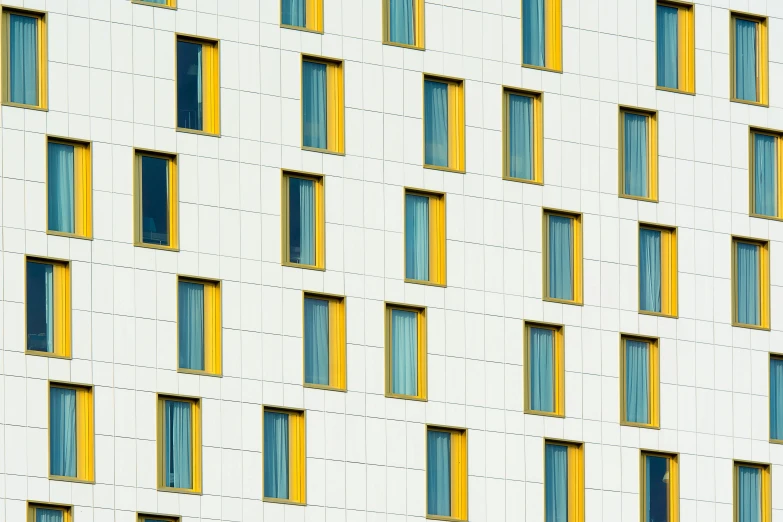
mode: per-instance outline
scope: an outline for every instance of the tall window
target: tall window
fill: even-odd
[[[158,459],[158,490],[181,490],[195,492],[201,491],[201,413],[200,400],[192,398],[158,395],[157,445]]]
[[[771,355],[770,361],[770,439],[774,441],[783,443],[783,355]]]
[[[305,268],[316,268],[323,269],[325,265],[325,245],[324,180],[322,176],[291,172],[283,172],[282,228],[283,248],[283,263]]]
[[[658,1],[656,8],[656,40],[657,84],[659,88],[681,91],[692,93],[695,89],[694,72],[695,50],[693,4],[681,3],[676,0]]]
[[[302,142],[303,148],[341,154],[344,153],[344,107],[343,62],[308,56],[302,56]]]
[[[346,344],[344,298],[338,296],[304,293],[304,331],[303,335],[304,347],[304,382],[306,386],[330,388],[342,390],[346,389]]]
[[[386,342],[386,396],[413,399],[426,400],[427,390],[425,309],[421,308],[416,308],[400,305],[386,304]]]
[[[549,69],[558,71],[562,70],[561,0],[522,0],[522,58],[523,65]]]
[[[177,8],[176,7],[176,0],[131,0],[131,3],[136,3],[144,5],[156,6],[157,7],[165,7],[173,9]]]
[[[450,520],[467,520],[467,435],[466,430],[427,426],[427,465],[426,469],[427,483],[427,516],[446,517]]]
[[[504,157],[504,168],[503,175],[505,179],[543,183],[543,106],[541,93],[517,90],[507,88],[504,92],[504,119],[503,123]]]
[[[139,246],[173,249],[178,248],[178,190],[176,156],[163,154],[156,152],[135,150],[134,187],[134,222],[135,244]]]
[[[734,522],[771,522],[771,490],[770,469],[769,465],[734,461]]]
[[[564,416],[564,356],[563,327],[558,325],[525,323],[524,365],[525,369],[525,412],[530,413],[555,415]]]
[[[733,300],[733,323],[737,326],[764,328],[769,328],[769,242],[740,238],[733,238]]]
[[[584,476],[583,449],[581,443],[566,442],[547,440],[545,444],[545,482],[544,486],[545,502],[545,522],[582,522],[584,518]]]
[[[677,250],[676,229],[667,228],[648,225],[640,225],[639,230],[639,308],[641,312],[677,316]]]
[[[24,9],[13,9],[2,6],[3,34],[3,100],[4,104],[30,108],[47,109],[47,74],[48,70],[47,49],[47,36],[46,13]]]
[[[90,146],[89,142],[82,142],[49,138],[47,156],[47,227],[49,233],[70,235],[89,238],[92,234],[91,169]]]
[[[84,481],[92,481],[94,476],[93,454],[94,424],[92,388],[89,387],[50,383],[49,396],[49,474],[50,478]]]
[[[623,336],[621,340],[621,420],[623,424],[645,427],[659,427],[659,355],[657,339]]]
[[[177,101],[176,99],[177,130],[195,132],[216,135],[220,133],[220,99],[219,42],[215,40],[196,39],[191,37],[177,36],[176,77]]]
[[[653,452],[642,452],[641,461],[642,468],[641,473],[642,486],[641,490],[642,522],[679,522],[679,482],[678,459],[676,455]]]
[[[582,303],[582,250],[581,215],[551,211],[544,211],[544,299],[575,303]]]
[[[422,49],[424,48],[424,0],[383,0],[384,28],[384,43]]]
[[[265,501],[283,501],[304,504],[306,499],[305,490],[305,425],[304,412],[300,410],[293,410],[265,407],[263,414],[263,487]]]
[[[445,194],[414,190],[406,190],[405,195],[405,280],[413,282],[428,282],[434,284],[445,285],[446,247],[445,224]]]
[[[70,275],[68,262],[38,258],[26,257],[26,353],[63,357],[70,357],[71,351],[70,324]]]
[[[286,28],[312,31],[319,32],[323,32],[323,0],[281,0],[281,26]]]
[[[46,503],[28,503],[27,507],[26,522],[73,522],[72,511],[71,506]]]
[[[732,12],[730,28],[731,47],[730,54],[731,76],[731,95],[732,101],[761,104],[768,105],[768,59],[767,18],[764,17]]]
[[[783,185],[780,180],[781,172],[781,161],[783,161],[781,134],[775,131],[751,128],[750,133],[750,212],[753,216],[783,218],[783,192]]]
[[[621,108],[620,113],[620,140],[619,147],[620,169],[620,196],[656,201],[658,197],[657,164],[657,112],[637,109]]]
[[[424,76],[424,167],[458,171],[464,171],[465,160],[464,155],[464,98],[463,81],[432,76]]]
[[[222,366],[221,361],[221,299],[220,282],[186,277],[179,277],[178,282],[178,366],[181,371],[220,375]]]

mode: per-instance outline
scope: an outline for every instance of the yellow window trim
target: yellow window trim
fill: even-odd
[[[740,522],[738,509],[739,507],[739,488],[738,483],[739,467],[755,468],[761,470],[761,509],[760,518],[761,522],[771,522],[772,518],[772,511],[771,500],[772,496],[771,483],[771,473],[770,464],[737,460],[733,461],[733,518],[734,522]]]
[[[92,239],[92,180],[91,145],[89,141],[78,140],[50,135],[47,139],[46,172],[45,184],[47,201],[46,212],[47,234],[78,238]],[[75,230],[74,234],[47,229],[49,224],[48,215],[48,147],[48,143],[55,143],[74,147],[74,210]]]
[[[176,33],[174,53],[174,80],[175,84],[174,109],[174,120],[177,132],[181,132],[213,136],[220,136],[220,41],[215,39],[180,33]],[[179,41],[202,45],[203,124],[203,129],[201,130],[178,127],[178,121],[177,71],[177,45]]]
[[[648,456],[664,458],[668,459],[669,469],[669,518],[667,522],[679,522],[679,498],[680,494],[679,479],[679,456],[676,454],[665,453],[657,451],[640,450],[640,511],[641,515],[640,520],[645,520],[646,478],[646,457]]]
[[[154,7],[157,7],[169,9],[176,9],[177,6],[176,3],[177,0],[166,0],[166,4],[162,4],[154,3],[149,1],[141,0],[131,0],[131,4],[132,3]]]
[[[544,143],[543,132],[543,92],[527,90],[503,86],[502,129],[503,153],[503,179],[511,181],[538,184],[543,184],[543,163],[544,159],[543,148]],[[533,179],[529,180],[509,176],[510,164],[508,141],[509,137],[509,122],[510,118],[508,100],[510,95],[524,96],[533,99]]]
[[[25,272],[24,276],[25,292],[25,354],[63,358],[71,358],[71,287],[70,262],[66,260],[40,257],[25,256]],[[27,262],[43,264],[49,264],[53,266],[53,280],[54,286],[53,290],[54,306],[53,314],[54,318],[53,339],[53,353],[27,349],[27,319],[26,315],[27,305]]]
[[[93,387],[88,385],[49,381],[49,394],[47,398],[47,411],[49,411],[49,399],[52,388],[68,389],[76,391],[75,417],[76,431],[76,477],[51,475],[51,467],[48,463],[48,479],[75,482],[94,482],[94,410]],[[47,456],[51,456],[51,449],[47,442]],[[47,422],[50,423],[51,416],[47,413]],[[47,424],[50,432],[52,427]]]
[[[385,397],[427,401],[427,359],[426,308],[397,303],[385,302]],[[417,388],[418,392],[416,396],[392,393],[392,341],[391,316],[394,309],[417,313],[417,365]]]
[[[749,127],[749,207],[751,216],[763,219],[783,220],[783,135],[783,131],[758,127]],[[778,190],[776,196],[777,216],[771,216],[755,213],[755,142],[754,138],[756,134],[770,136],[776,138],[776,158],[777,162],[776,167],[776,183]]]
[[[678,265],[677,232],[676,227],[668,227],[649,223],[639,222],[639,229],[655,230],[661,233],[661,313],[641,309],[641,296],[639,300],[639,314],[671,317],[678,317]]]
[[[618,167],[619,174],[618,185],[618,191],[619,197],[647,201],[658,202],[658,144],[657,111],[634,107],[626,106],[619,106],[619,122]],[[625,151],[624,139],[625,135],[624,120],[624,114],[627,113],[639,115],[647,117],[648,126],[647,130],[648,186],[648,197],[643,197],[625,194],[625,170],[624,157]]]
[[[281,188],[281,224],[282,228],[281,235],[281,252],[283,265],[298,268],[325,270],[325,176],[318,174],[289,170],[283,170]],[[289,181],[291,177],[314,181],[315,225],[315,253],[316,265],[309,265],[290,262],[289,191]]]
[[[36,509],[59,510],[63,512],[63,522],[73,522],[73,505],[59,504],[40,501],[27,501],[26,518],[27,522],[36,522]]]
[[[425,50],[425,45],[424,0],[412,0],[413,4],[413,17],[414,45],[409,45],[391,41],[390,36],[389,0],[381,0],[382,4],[382,30],[383,44],[418,50]]]
[[[178,275],[177,282],[177,358],[178,372],[217,376],[222,376],[222,315],[221,282],[217,280],[213,280],[199,277]],[[203,310],[204,318],[204,371],[194,370],[179,367],[179,300],[179,282],[186,282],[204,285],[204,306]]]
[[[157,490],[162,491],[168,491],[182,493],[201,494],[202,474],[202,453],[201,442],[202,438],[201,427],[201,398],[167,394],[156,394],[157,410],[157,439],[156,443],[157,449]],[[165,468],[164,464],[165,440],[165,423],[164,419],[165,401],[186,402],[191,404],[191,438],[192,488],[188,489],[182,488],[174,488],[165,486]]]
[[[446,215],[445,211],[446,199],[445,193],[414,188],[404,187],[404,196],[410,194],[429,198],[429,266],[430,280],[421,280],[404,278],[405,282],[420,284],[428,284],[438,286],[446,286]],[[404,226],[403,231],[403,270],[405,270],[406,256],[406,231]],[[407,209],[405,196],[403,199],[403,217],[406,216]]]
[[[660,355],[658,338],[627,334],[621,334],[620,351],[620,404],[621,408],[620,425],[660,429]],[[650,420],[648,424],[631,422],[627,421],[626,388],[626,340],[630,340],[648,343],[650,359],[648,363],[649,377],[649,395],[648,408]]]
[[[265,412],[288,414],[289,436],[289,499],[281,499],[264,496],[262,501],[289,504],[306,505],[306,422],[304,410],[286,408],[263,405],[262,410],[262,446],[263,444],[263,421]]]
[[[688,94],[695,94],[695,28],[694,3],[677,0],[658,0],[657,5],[678,9],[678,87],[674,89],[662,86],[656,85],[657,89]],[[656,55],[656,72],[657,70],[657,53]]]
[[[770,264],[769,241],[739,236],[732,236],[732,279],[731,283],[732,291],[732,326],[755,329],[770,330]],[[738,315],[737,293],[736,284],[737,284],[736,261],[737,243],[756,244],[759,248],[759,262],[760,264],[759,271],[761,325],[756,325],[739,323],[737,319]]]
[[[430,81],[447,84],[448,108],[448,167],[426,164],[426,142],[422,139],[422,152],[423,164],[425,168],[463,173],[465,172],[465,118],[464,95],[464,79],[443,76],[424,74],[422,84],[422,100],[424,100],[425,82]],[[425,133],[425,123],[426,108],[423,102],[422,131],[422,137]]]
[[[2,54],[2,104],[10,106],[48,111],[48,59],[47,12],[17,7],[0,6],[2,14],[2,46],[4,50]],[[38,105],[23,104],[10,101],[10,58],[8,54],[10,50],[10,14],[34,17],[38,18],[37,45],[37,54],[38,69],[37,73],[38,93]]]
[[[524,63],[523,59],[524,55],[524,37],[520,39],[520,46],[521,66],[525,67],[544,70],[548,70],[554,72],[562,72],[562,0],[544,0],[545,50],[545,67]],[[521,35],[524,31],[524,22],[520,14],[520,23]]]
[[[180,522],[181,518],[179,516],[169,515],[163,515],[148,513],[137,513],[137,522],[145,522],[148,520],[152,520],[166,522]]]
[[[282,2],[280,5],[280,28],[317,33],[323,33],[323,0],[306,0],[305,22],[306,26],[302,27],[294,25],[284,24],[282,21]]]
[[[543,476],[546,477],[546,446],[549,444],[563,446],[567,447],[568,469],[568,522],[583,522],[585,517],[584,498],[584,456],[583,452],[584,444],[581,442],[566,440],[554,439],[544,439],[543,472]],[[546,499],[546,488],[544,487],[543,494]]]
[[[543,263],[543,299],[547,301],[579,305],[583,305],[583,249],[582,226],[582,214],[573,212],[544,208],[542,224],[543,228],[543,253],[542,257]],[[549,296],[549,275],[548,262],[549,254],[548,233],[549,215],[565,217],[573,219],[573,227],[572,231],[574,243],[573,248],[573,300],[565,300],[552,297]]]
[[[565,413],[564,392],[565,381],[564,356],[564,325],[537,322],[525,321],[524,326],[523,354],[524,374],[523,378],[524,386],[524,412],[530,414],[558,417],[563,417]],[[530,362],[530,331],[533,328],[553,331],[554,367],[554,398],[555,412],[550,412],[538,410],[533,410],[530,406],[531,367]]]
[[[451,473],[450,480],[451,516],[447,517],[426,513],[426,519],[449,521],[468,519],[468,483],[467,454],[468,450],[467,429],[448,426],[434,425],[427,425],[425,432],[425,447],[429,452],[427,434],[431,431],[450,433],[450,451]],[[428,488],[425,480],[425,507],[427,504],[426,500],[428,493]],[[425,476],[427,464],[429,460],[428,457],[425,461]]]
[[[304,62],[326,64],[327,138],[327,146],[325,150],[304,145],[304,133],[303,116],[300,120],[302,149],[320,152],[327,152],[341,155],[345,153],[344,136],[344,87],[343,60],[325,57],[302,54],[300,72],[303,68]],[[300,97],[302,115],[304,112],[304,83],[302,80]]]
[[[737,11],[731,11],[729,32],[730,38],[730,48],[729,52],[730,60],[730,100],[734,102],[765,106],[769,106],[769,86],[768,17]],[[756,54],[757,54],[757,101],[742,100],[736,97],[735,58],[735,22],[738,18],[758,23]]]
[[[303,364],[303,376],[302,380],[304,387],[316,388],[340,391],[346,391],[346,363],[347,355],[345,315],[345,297],[336,295],[312,292],[303,292],[303,327],[302,348],[303,362],[305,359],[305,351],[304,332],[306,328],[304,321],[304,300],[309,298],[328,301],[329,349],[329,385],[327,386],[305,382],[305,369]]]
[[[134,246],[140,247],[175,251],[179,249],[179,230],[178,226],[179,216],[178,179],[177,165],[178,161],[177,154],[145,149],[134,148],[134,180],[133,184],[134,232]],[[142,156],[164,159],[168,161],[169,187],[169,235],[170,245],[157,245],[143,242],[142,212],[141,185],[142,174],[141,170],[142,164],[141,160]]]

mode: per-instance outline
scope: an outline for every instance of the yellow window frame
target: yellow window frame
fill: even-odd
[[[88,385],[78,385],[69,383],[49,381],[49,394],[52,388],[68,389],[76,392],[75,416],[76,434],[76,477],[51,475],[51,466],[48,467],[48,475],[50,480],[60,480],[74,482],[94,482],[94,410],[93,387]],[[47,456],[51,458],[51,450],[50,443],[47,443]],[[51,415],[47,414],[47,422],[51,423]],[[49,401],[50,393],[47,397],[47,406]],[[50,433],[51,433],[51,426],[47,425]]]
[[[404,191],[404,196],[413,195],[429,198],[429,272],[430,276],[429,280],[418,280],[405,277],[405,282],[421,284],[429,284],[439,286],[446,286],[446,215],[445,211],[446,197],[445,193],[406,187]],[[403,228],[403,270],[405,270],[407,241],[405,239],[407,231]],[[407,213],[406,197],[403,197],[403,222]]]
[[[620,351],[620,396],[621,416],[620,425],[648,428],[660,428],[660,362],[659,339],[652,337],[647,337],[635,335],[621,334]],[[627,421],[626,388],[626,340],[648,343],[649,348],[648,375],[649,391],[648,406],[650,423],[636,423]]]
[[[771,482],[771,466],[767,463],[763,463],[735,460],[733,464],[733,518],[734,522],[740,522],[739,513],[739,466],[759,469],[761,473],[761,489],[760,493],[761,499],[761,513],[760,522],[771,522],[772,518],[772,510],[771,501],[772,497]]]
[[[770,264],[769,241],[739,236],[732,236],[732,326],[766,330],[770,330]],[[737,273],[737,243],[742,243],[754,245],[759,247],[759,296],[760,302],[761,324],[757,325],[741,323],[738,320],[738,307],[737,286],[738,282]]]
[[[503,143],[503,179],[511,181],[538,184],[543,184],[543,162],[544,158],[543,149],[544,144],[543,123],[543,92],[519,89],[511,87],[503,87],[502,137]],[[533,169],[533,179],[529,180],[510,176],[510,153],[509,149],[510,129],[509,95],[523,96],[533,99],[533,120],[532,124],[533,140]]]
[[[729,32],[730,38],[730,100],[734,102],[756,105],[769,106],[769,82],[768,17],[736,11],[731,11]],[[735,30],[737,18],[757,23],[757,40],[756,49],[757,65],[756,88],[756,101],[743,100],[736,97],[736,76],[735,63],[736,57]]]
[[[749,207],[751,216],[766,219],[776,219],[783,220],[783,131],[776,130],[757,127],[749,127]],[[755,204],[755,135],[765,135],[775,138],[776,160],[776,180],[777,192],[775,196],[777,212],[775,216],[760,214],[756,213]]]
[[[281,247],[282,265],[287,266],[309,269],[325,270],[325,179],[323,175],[289,170],[284,170],[282,174],[281,195],[281,224],[282,228],[281,233],[282,242]],[[289,197],[289,178],[298,178],[314,182],[315,246],[315,266],[292,262],[290,258],[290,220]]]
[[[427,401],[427,357],[426,308],[396,303],[386,302],[385,307],[385,397]],[[399,310],[417,313],[417,395],[406,395],[393,393],[392,382],[392,310]]]
[[[326,91],[327,147],[323,149],[304,145],[304,81],[301,81],[301,91],[300,95],[302,116],[300,120],[302,149],[343,155],[345,151],[344,126],[344,85],[343,60],[318,56],[301,54],[300,72],[304,68],[304,62],[317,63],[326,65]]]
[[[48,111],[48,55],[47,12],[15,7],[1,6],[2,18],[2,44],[3,48],[2,57],[3,80],[2,85],[2,104],[10,106]],[[10,95],[10,19],[11,14],[37,18],[37,83],[38,103],[35,105],[11,102]]]
[[[25,354],[64,358],[71,358],[71,287],[70,262],[65,260],[29,256],[25,256],[25,273],[24,277],[25,291]],[[28,263],[48,264],[53,266],[53,289],[54,307],[53,314],[54,320],[53,337],[53,353],[27,349],[27,322],[26,313],[28,300],[27,293],[27,269]]]
[[[161,4],[146,0],[131,0],[131,4],[132,3],[154,7],[158,7],[172,9],[176,9],[177,5],[177,0],[165,0],[165,4]]]
[[[390,40],[390,0],[382,0],[382,10],[383,22],[382,30],[383,44],[413,49],[424,50],[425,48],[424,0],[412,0],[413,8],[412,14],[413,18],[413,22],[414,44],[412,45],[396,42]]]
[[[645,520],[646,504],[645,506],[647,484],[646,483],[646,466],[647,462],[646,457],[656,457],[668,459],[669,499],[668,522],[679,522],[679,495],[680,491],[679,484],[679,458],[677,454],[663,453],[664,452],[642,450],[640,453],[640,511],[641,515],[640,520]]]
[[[305,337],[306,327],[304,315],[304,299],[311,299],[323,300],[328,302],[328,332],[329,354],[329,386],[307,383],[305,379],[305,368],[303,363],[303,381],[305,387],[342,391],[346,391],[346,352],[347,348],[346,339],[345,312],[345,296],[311,292],[303,292],[303,330],[302,347],[303,361],[305,360]]]
[[[26,522],[36,522],[36,509],[53,510],[58,510],[62,512],[63,516],[63,522],[73,522],[73,506],[69,505],[51,503],[47,502],[32,502],[28,501],[26,512]]]
[[[46,210],[47,234],[81,238],[92,239],[92,181],[91,142],[51,136],[47,136],[46,190],[47,201]],[[48,188],[48,163],[49,159],[48,150],[49,143],[72,146],[74,150],[74,234],[49,229],[48,208],[48,199],[49,195]]]
[[[180,522],[181,518],[179,516],[165,515],[161,515],[146,513],[137,513],[137,522],[159,522],[157,521],[166,522]]]
[[[177,358],[178,372],[218,376],[222,376],[222,316],[221,281],[197,277],[180,275],[177,279]],[[182,282],[192,283],[202,285],[204,289],[203,321],[204,349],[204,371],[196,370],[179,367],[179,294],[179,285]]]
[[[282,21],[282,1],[280,4],[280,27],[282,28],[319,33],[323,33],[323,0],[305,0],[305,27],[302,27],[294,25],[284,24]]]
[[[134,246],[166,250],[179,250],[179,209],[177,155],[165,152],[143,149],[134,149],[134,178],[133,182],[134,234]],[[169,245],[159,245],[143,242],[142,205],[142,156],[168,160],[168,182],[169,192],[168,196],[169,218]]]
[[[542,224],[543,228],[543,253],[542,257],[543,263],[543,299],[546,301],[581,305],[583,302],[583,249],[582,226],[582,214],[552,209],[544,208]],[[555,216],[564,217],[572,219],[573,253],[573,300],[567,300],[551,297],[549,291],[549,216]]]
[[[202,477],[202,447],[201,408],[201,399],[193,397],[165,394],[157,394],[157,426],[156,431],[157,461],[157,490],[162,491],[168,491],[180,493],[201,493]],[[191,403],[191,466],[192,488],[176,488],[165,486],[165,467],[164,463],[165,449],[165,423],[164,414],[166,401]]]
[[[215,136],[220,136],[220,40],[178,33],[175,38],[174,61],[174,75],[175,87],[174,114],[176,131],[181,132]],[[179,41],[202,45],[202,50],[203,126],[202,130],[179,127],[177,86],[178,76],[177,62],[178,58],[177,45]]]
[[[544,21],[545,33],[544,37],[545,57],[545,64],[543,67],[537,65],[524,63],[524,37],[520,37],[520,46],[521,66],[525,67],[544,70],[549,70],[555,72],[562,72],[562,0],[544,0]],[[520,22],[520,34],[523,35],[524,31],[524,20],[522,20],[524,13],[524,9],[521,9]]]
[[[306,505],[306,422],[304,410],[277,407],[264,405],[262,409],[262,447],[263,445],[263,428],[264,412],[280,413],[288,415],[289,437],[289,499],[282,499],[263,496],[263,502],[269,502],[302,505]],[[264,477],[262,471],[262,483]]]
[[[422,152],[423,164],[425,168],[463,173],[465,172],[465,114],[464,91],[464,79],[442,76],[428,75],[424,74],[422,84],[423,113],[422,118],[422,136],[425,136],[426,120],[426,113],[425,82],[429,81],[447,84],[448,106],[448,167],[426,164],[426,140],[422,140]]]
[[[558,417],[563,417],[565,408],[564,397],[565,376],[564,359],[564,325],[537,322],[525,321],[524,326],[523,356],[524,372],[524,412],[530,414]],[[530,335],[533,328],[544,330],[549,330],[553,332],[553,350],[554,402],[555,412],[550,412],[532,409],[530,403],[532,378],[531,373],[532,368],[530,362]]]
[[[546,446],[550,445],[563,446],[567,447],[568,469],[568,522],[583,522],[585,517],[584,499],[585,495],[584,491],[585,487],[584,478],[584,444],[581,442],[556,439],[543,439],[543,446],[544,454],[542,459],[544,468],[543,476],[546,477]],[[544,483],[544,497],[546,494],[546,486]],[[543,515],[547,516],[545,510]]]
[[[654,202],[658,202],[658,140],[657,111],[634,107],[622,106],[619,109],[619,121],[618,168],[619,173],[618,186],[619,197]],[[639,115],[647,118],[647,170],[648,196],[644,197],[632,195],[625,193],[625,134],[624,117],[626,113]]]
[[[678,265],[677,232],[676,227],[668,227],[640,222],[639,227],[640,231],[644,229],[660,232],[661,242],[661,313],[641,309],[641,294],[639,298],[639,313],[644,314],[671,317],[677,317],[678,313]],[[641,262],[639,262],[639,282],[641,279]]]
[[[425,432],[425,446],[427,453],[429,449],[427,434],[432,431],[447,433],[450,435],[450,484],[451,516],[447,517],[426,513],[426,519],[447,521],[468,520],[468,483],[467,454],[468,448],[467,429],[436,425],[427,425]],[[427,505],[428,486],[425,480],[425,505]],[[426,468],[430,458],[426,457],[425,462],[425,475],[427,475]]]
[[[783,362],[783,354],[777,353],[770,353],[768,372],[771,378],[771,365],[773,360]],[[783,438],[779,439],[772,438],[771,435],[772,430],[771,429],[771,411],[772,405],[770,405],[770,442],[777,444],[783,444]],[[770,377],[769,387],[769,391],[770,403],[772,400],[773,392],[771,379]],[[779,415],[783,415],[783,411],[780,411]],[[783,386],[783,383],[780,384]]]
[[[694,4],[677,0],[658,0],[657,5],[678,9],[678,87],[675,89],[658,85],[656,80],[656,89],[691,94],[695,94],[695,27]],[[657,53],[656,55],[656,72],[657,70]]]

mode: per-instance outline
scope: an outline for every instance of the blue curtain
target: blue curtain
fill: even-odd
[[[649,343],[627,339],[625,343],[625,389],[626,411],[626,422],[649,424],[649,399],[650,387],[649,376],[650,352]]]
[[[752,101],[757,101],[757,88],[756,84],[757,66],[756,64],[757,58],[756,54],[757,50],[756,38],[757,24],[756,22],[737,18],[735,22],[735,94],[737,99]]]
[[[406,278],[424,281],[429,281],[429,197],[407,194],[405,198],[406,207],[405,218],[405,244],[406,266]]]
[[[742,324],[761,325],[760,303],[759,256],[759,245],[738,242],[736,246],[737,250],[736,257],[737,286],[736,290],[737,298],[737,321]]]
[[[548,329],[536,328],[530,328],[529,335],[530,349],[529,353],[530,397],[530,406],[531,410],[550,412],[555,412],[554,389],[555,378],[554,373],[554,332]]]
[[[316,265],[315,252],[316,248],[315,241],[315,181],[293,177],[289,177],[289,217],[289,258],[291,262],[306,265]]]
[[[305,382],[310,384],[329,385],[329,304],[328,300],[307,298],[304,301],[304,326],[305,370]]]
[[[546,444],[545,455],[545,522],[568,522],[568,448],[562,445]]]
[[[661,5],[657,5],[657,80],[659,86],[675,89],[678,88],[678,8]]]
[[[776,150],[777,138],[769,135],[753,133],[755,146],[754,155],[754,213],[763,215],[772,216],[777,216],[777,155]]]
[[[77,477],[76,462],[77,443],[76,438],[76,391],[71,389],[51,387],[50,392],[50,475]]]
[[[626,195],[648,197],[647,146],[647,116],[630,113],[624,113],[624,191]]]
[[[54,353],[54,288],[53,265],[28,261],[26,265],[27,301],[26,311],[27,329],[27,350],[42,351],[50,353]]]
[[[417,344],[418,332],[418,316],[416,312],[394,309],[391,314],[392,328],[391,334],[392,338],[392,393],[397,394],[415,396],[418,390],[417,382],[418,367],[417,362],[418,348]]]
[[[282,0],[282,16],[281,21],[283,25],[295,26],[305,28],[306,26],[306,0]]]
[[[447,517],[451,516],[451,453],[450,448],[451,434],[446,432],[431,430],[427,431],[427,513],[430,515],[443,516]]]
[[[74,211],[74,146],[56,143],[48,143],[48,230],[70,233],[74,233],[75,228]]]
[[[10,33],[9,37],[10,49],[10,63],[9,94],[11,102],[32,105],[38,105],[38,66],[37,62],[38,50],[38,18],[11,13],[10,18]]]
[[[548,235],[549,257],[548,261],[549,279],[549,297],[566,300],[573,300],[573,271],[574,267],[573,250],[574,243],[572,218],[550,215],[548,219]]]
[[[639,232],[639,287],[640,309],[659,313],[662,311],[661,298],[661,231],[641,228]]]
[[[770,438],[778,440],[783,440],[783,359],[774,358],[770,360]]]
[[[64,522],[63,516],[63,512],[60,510],[40,508],[35,508],[35,522]]]
[[[191,459],[192,455],[191,418],[191,404],[187,402],[166,400],[164,409],[165,451],[164,475],[166,487],[192,489],[192,470]]]
[[[522,26],[523,38],[523,63],[528,65],[545,66],[545,25],[544,0],[523,0]]]
[[[303,136],[304,146],[323,149],[327,149],[327,117],[326,88],[326,65],[322,63],[317,63],[304,61],[302,65],[303,97]]]
[[[761,522],[761,472],[759,468],[739,466],[738,475],[738,512],[739,518],[738,522]]]
[[[164,245],[169,245],[169,185],[168,160],[162,158],[147,156],[142,156],[141,160],[142,224],[142,241],[149,244]]]
[[[669,522],[669,495],[668,458],[648,455],[644,457],[645,459],[645,503],[644,518],[642,522]]]
[[[432,81],[425,81],[424,103],[425,107],[425,164],[437,166],[448,167],[449,146],[448,141],[448,85],[442,82]]]
[[[413,0],[389,0],[389,40],[392,42],[409,45],[414,45],[415,41],[414,32],[414,9]]]
[[[196,130],[203,130],[203,44],[177,40],[177,97],[178,127]]]
[[[178,284],[178,308],[179,368],[204,371],[204,361],[204,284],[181,281]]]
[[[288,414],[273,412],[264,412],[264,496],[270,498],[289,499],[289,429]]]
[[[534,155],[533,132],[533,99],[527,96],[508,94],[508,148],[509,176],[513,178],[533,180],[533,159]]]

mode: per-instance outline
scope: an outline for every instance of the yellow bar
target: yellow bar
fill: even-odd
[[[561,0],[546,0],[545,13],[545,49],[546,53],[545,60],[545,67],[556,70],[562,70],[562,45],[561,12]]]
[[[450,435],[451,447],[451,517],[456,519],[467,520],[467,444],[465,432],[452,431]]]
[[[649,363],[650,371],[650,417],[649,421],[652,426],[658,427],[660,415],[659,412],[660,407],[659,392],[660,373],[659,366],[659,351],[658,342],[652,341],[648,341],[650,359]]]
[[[769,243],[757,246],[759,250],[760,288],[761,322],[761,326],[765,328],[769,328],[770,320],[770,313],[769,306],[770,300],[769,296],[770,290],[769,267]]]
[[[670,522],[679,522],[679,475],[678,462],[676,458],[668,457],[669,471],[669,487],[670,509]]]
[[[452,82],[448,82],[448,130],[449,134],[448,153],[448,167],[453,169],[460,170],[464,170],[463,150],[464,152],[464,109],[462,85]]]
[[[416,47],[423,48],[425,47],[424,14],[424,0],[414,0],[414,44]]]
[[[424,313],[420,311],[417,316],[418,335],[417,342],[418,381],[417,392],[417,398],[426,399],[427,395],[427,361],[426,338],[426,332],[425,317]]]
[[[345,382],[344,373],[345,369],[344,362],[344,354],[345,348],[343,339],[342,324],[341,303],[336,300],[330,299],[328,302],[328,311],[329,317],[328,321],[329,353],[329,385],[335,387],[345,389]]]
[[[567,451],[568,457],[568,522],[582,522],[584,519],[584,502],[583,461],[582,450],[581,446],[570,444]]]
[[[342,65],[338,63],[327,63],[327,90],[326,94],[327,102],[327,148],[332,151],[340,153],[344,152],[343,135],[343,109],[344,103],[343,82]]]
[[[192,491],[197,492],[201,491],[201,475],[202,471],[201,460],[201,413],[200,402],[197,400],[190,400],[191,404],[192,420],[191,426],[192,432]]]
[[[759,37],[757,42],[758,66],[758,101],[763,104],[768,104],[768,49],[767,26],[767,18],[757,23]]]
[[[173,159],[169,159],[168,163],[169,173],[169,247],[173,249],[178,248],[178,186],[178,182],[177,167],[176,163]],[[141,224],[139,224],[139,235],[141,238],[142,232]],[[141,202],[141,197],[139,193],[139,202]]]
[[[315,240],[316,246],[316,253],[315,260],[317,268],[325,268],[325,225],[324,190],[323,178],[314,181],[316,230],[316,236]]]
[[[438,196],[431,196],[428,198],[429,212],[429,261],[430,281],[434,283],[441,284],[445,284],[445,229],[444,202],[442,197]]]
[[[583,299],[582,292],[583,294],[583,261],[582,230],[581,217],[573,217],[572,221],[574,229],[573,239],[574,243],[574,278],[573,276],[574,286],[573,296],[576,303],[581,303]]]
[[[76,457],[77,467],[77,477],[82,480],[93,480],[93,457],[92,442],[93,426],[92,395],[90,390],[85,388],[78,388],[76,391],[76,419],[77,453]]]
[[[658,154],[657,150],[658,146],[657,127],[657,119],[655,114],[652,113],[647,116],[649,128],[648,136],[649,166],[649,173],[648,178],[650,186],[648,192],[650,198],[654,200],[658,200]]]
[[[305,503],[305,446],[304,417],[302,413],[293,412],[288,414],[289,420],[289,442],[290,446],[289,459],[289,479],[290,483],[289,492],[289,500],[296,502]]]
[[[202,69],[204,81],[203,83],[204,89],[203,97],[204,101],[203,113],[204,119],[203,131],[208,133],[219,134],[220,130],[220,111],[219,107],[220,103],[219,82],[219,44],[211,42],[201,42],[202,52]]]
[[[555,381],[556,385],[555,392],[555,413],[561,415],[565,415],[564,396],[564,378],[565,374],[564,363],[564,337],[562,328],[558,328],[554,330],[555,370]]]

